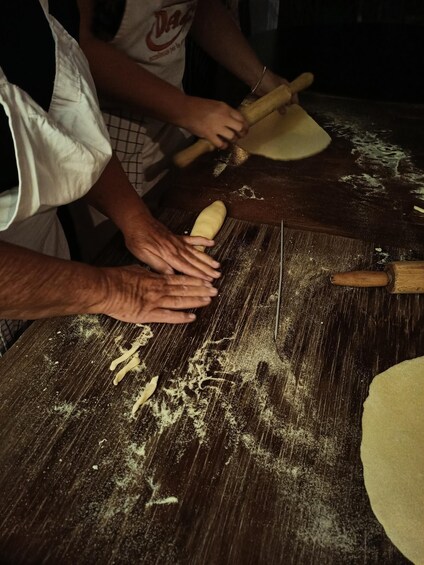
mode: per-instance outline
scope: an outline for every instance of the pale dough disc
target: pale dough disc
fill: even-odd
[[[299,105],[293,104],[287,107],[287,113],[283,115],[276,111],[250,127],[248,134],[239,141],[238,145],[248,152],[279,160],[295,160],[305,158],[317,154],[326,148],[331,141],[330,137]]]
[[[361,457],[364,469],[364,480],[373,511],[390,539],[406,557],[416,564],[424,564],[424,356],[398,364],[376,376],[371,385],[369,395],[363,406]]]

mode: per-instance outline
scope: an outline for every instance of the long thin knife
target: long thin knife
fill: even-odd
[[[280,262],[279,271],[278,294],[275,321],[274,337],[274,341],[277,342],[277,337],[279,325],[280,315],[280,311],[282,292],[283,273],[284,263],[284,223],[281,219],[280,244]]]

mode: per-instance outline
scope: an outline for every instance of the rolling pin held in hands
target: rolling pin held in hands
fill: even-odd
[[[354,271],[350,272],[336,273],[331,276],[331,280],[332,284],[342,286],[365,287],[385,287],[391,293],[403,294],[410,293],[424,293],[424,261],[400,261],[387,264],[384,271]]]
[[[312,73],[303,73],[288,85],[282,84],[267,94],[247,106],[240,108],[241,112],[250,126],[253,125],[273,112],[277,109],[290,102],[292,95],[304,90],[312,84],[314,78]],[[185,167],[192,163],[197,157],[216,149],[212,143],[205,139],[200,139],[191,146],[177,153],[173,159],[174,164],[181,168]]]

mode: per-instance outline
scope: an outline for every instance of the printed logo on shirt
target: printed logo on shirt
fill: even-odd
[[[150,30],[146,38],[146,44],[150,51],[157,52],[158,56],[153,58],[158,58],[160,51],[165,56],[165,51],[168,52],[177,41],[183,31],[187,32],[194,17],[196,2],[189,2],[168,7],[154,12],[154,21]]]

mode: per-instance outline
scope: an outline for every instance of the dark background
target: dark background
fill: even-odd
[[[227,4],[239,21],[241,29],[265,64],[290,80],[302,72],[309,71],[314,73],[315,81],[312,90],[328,94],[358,98],[396,102],[424,103],[424,2],[420,0],[358,0],[354,1],[332,0],[227,0]],[[194,45],[190,44],[188,51],[188,68],[185,84],[189,93],[226,100],[235,106],[249,90],[214,63]]]

